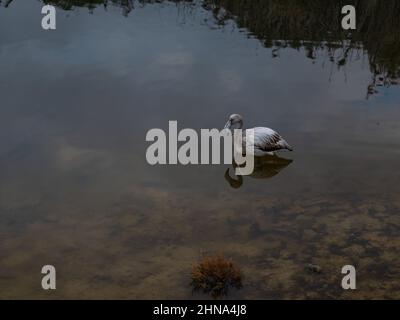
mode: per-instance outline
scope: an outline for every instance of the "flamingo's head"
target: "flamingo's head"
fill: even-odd
[[[229,119],[225,125],[224,129],[241,129],[243,126],[243,119],[241,115],[237,114],[232,114],[229,118]]]

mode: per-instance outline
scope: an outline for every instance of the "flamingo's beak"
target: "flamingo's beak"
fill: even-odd
[[[224,129],[230,129],[232,125],[232,123],[230,119],[225,125]]]

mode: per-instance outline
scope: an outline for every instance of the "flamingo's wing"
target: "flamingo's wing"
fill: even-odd
[[[277,150],[286,149],[291,149],[289,145],[278,133],[271,129],[262,127],[257,127],[259,128],[250,129],[250,136],[254,137],[254,148],[263,151],[268,152],[272,152]],[[251,141],[246,141],[249,143]]]

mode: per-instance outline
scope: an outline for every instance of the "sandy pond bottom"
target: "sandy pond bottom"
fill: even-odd
[[[140,190],[130,190],[117,201],[101,212],[83,212],[82,207],[63,208],[62,219],[56,219],[50,215],[24,227],[17,236],[11,231],[13,220],[3,221],[1,228],[2,242],[0,276],[1,298],[161,298],[208,298],[199,294],[193,294],[189,285],[191,267],[202,254],[220,252],[233,259],[244,273],[243,289],[231,291],[227,298],[265,299],[338,298],[399,298],[399,285],[400,263],[399,257],[400,239],[395,235],[400,223],[400,199],[386,198],[366,201],[346,198],[342,196],[314,197],[286,197],[267,196],[261,201],[255,197],[242,202],[232,197],[232,193],[221,193],[216,200],[191,194],[167,192],[148,187]],[[58,290],[50,293],[40,290],[40,270],[44,260],[57,266]],[[352,263],[357,269],[358,291],[346,292],[341,289],[341,267]],[[310,273],[305,268],[310,262],[323,268],[321,274]],[[143,203],[149,204],[143,211]]]

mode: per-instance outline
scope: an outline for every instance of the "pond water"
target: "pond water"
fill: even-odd
[[[357,35],[357,42],[342,38],[328,39],[327,34],[291,34],[297,27],[274,30],[269,40],[258,28],[256,9],[242,12],[238,8],[243,1],[187,2],[115,2],[97,6],[96,1],[75,1],[57,1],[57,31],[41,30],[41,1],[15,1],[0,3],[0,298],[56,298],[193,299],[211,297],[193,292],[189,284],[192,265],[204,254],[223,253],[240,267],[244,276],[243,289],[231,290],[226,298],[255,299],[326,299],[400,298],[400,161],[400,91],[397,85],[399,51],[387,50],[380,56],[373,49],[374,36]],[[222,128],[231,113],[242,113],[246,127],[267,126],[278,130],[296,151],[279,153],[281,161],[260,163],[254,177],[245,177],[239,185],[226,176],[227,165],[179,166],[150,166],[146,161],[146,132],[153,128],[168,128],[168,120],[177,120],[180,128]],[[57,268],[57,291],[47,293],[40,288],[41,267],[50,263]],[[357,268],[357,291],[347,292],[341,289],[341,267],[350,264]],[[304,267],[311,263],[321,267],[322,274],[309,273]],[[368,30],[374,30],[374,19],[368,18]]]

